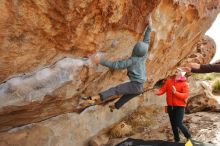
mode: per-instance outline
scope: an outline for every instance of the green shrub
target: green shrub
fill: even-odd
[[[200,74],[194,73],[196,74],[192,74],[193,77],[198,79],[207,80],[213,81],[219,78],[220,78],[220,74],[218,73],[212,73],[204,74]]]
[[[216,92],[220,93],[220,80],[219,79],[215,81],[214,82],[212,86],[213,90],[213,92],[218,93]]]
[[[211,81],[215,79],[214,75],[210,74],[208,74],[203,78],[206,80],[210,80]]]
[[[214,78],[220,78],[220,73],[212,73]]]

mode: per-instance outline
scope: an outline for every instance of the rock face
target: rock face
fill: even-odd
[[[208,59],[209,61],[211,56],[212,58],[214,51],[213,53],[214,49],[211,50],[213,51],[210,51],[210,48],[216,48],[215,44],[213,39],[207,36],[205,36],[200,40],[198,41],[196,45],[194,45],[192,51],[190,55],[189,55],[179,63],[182,66],[184,66],[191,62],[206,63]]]
[[[154,83],[157,81],[154,79],[161,79],[168,75],[167,74],[171,73],[173,68],[183,60],[192,55],[192,51],[196,49],[200,52],[207,46],[211,48],[216,45],[206,43],[210,40],[205,41],[203,33],[207,30],[207,26],[210,26],[210,18],[208,21],[208,17],[214,16],[210,12],[217,8],[218,10],[219,1],[180,1],[162,1],[152,15],[153,24],[153,28],[154,32],[152,36],[153,44],[151,53],[149,57],[148,69],[149,80]],[[207,50],[212,51],[206,55],[200,57],[209,57],[205,59],[207,59],[213,55],[214,51],[213,49],[206,49]]]
[[[130,50],[133,44],[139,39],[145,28],[146,24],[146,17],[158,4],[159,0],[142,0],[138,1],[132,0],[121,0],[123,1],[112,0],[108,1],[104,0],[75,0],[77,1],[66,0],[52,1],[54,0],[38,1],[27,0],[19,1],[11,1],[3,0],[1,3],[0,8],[3,14],[0,19],[1,23],[0,27],[1,33],[1,51],[0,55],[1,61],[1,72],[0,80],[3,81],[9,78],[13,75],[34,72],[57,61],[57,60],[66,56],[84,57],[96,51],[105,51],[116,50],[119,48],[123,48],[126,50]],[[130,53],[129,51],[122,56],[123,58]]]
[[[112,112],[109,111],[108,105],[104,106],[99,105],[94,107],[88,108],[80,114],[74,113],[64,114],[41,122],[35,123],[18,128],[15,128],[8,131],[0,133],[0,146],[31,146],[29,145],[36,146],[87,146],[90,140],[93,136],[98,134],[99,132],[107,127],[111,127],[114,123],[118,122],[121,118],[131,113],[139,106],[142,101],[142,97],[137,97],[123,107],[119,110]],[[107,137],[107,142],[109,140]]]
[[[203,141],[209,143],[215,144],[216,146],[219,145],[220,141],[220,135],[219,130],[220,126],[219,122],[220,118],[219,113],[215,113],[211,112],[212,113],[204,112],[197,112],[199,113],[194,113],[186,116],[186,121],[187,125],[192,133],[196,140]],[[199,121],[201,122],[198,122]]]
[[[204,35],[215,19],[220,9],[218,0],[202,0],[198,1],[190,0],[119,0],[59,0],[31,1],[33,0],[14,1],[2,0],[0,4],[0,9],[2,13],[0,17],[0,28],[1,32],[0,39],[0,67],[1,71],[0,80],[0,131],[4,131],[19,126],[35,122],[41,121],[60,114],[77,111],[77,106],[79,102],[79,97],[96,94],[101,91],[128,80],[126,76],[126,71],[113,71],[104,67],[92,65],[88,57],[100,51],[106,53],[106,58],[112,60],[123,59],[129,57],[133,47],[137,41],[141,39],[145,28],[147,24],[147,19],[151,14],[152,24],[151,46],[147,63],[148,73],[148,83],[144,86],[149,90],[158,80],[163,79],[172,73],[174,68],[179,65],[184,63],[189,58],[197,57],[200,63],[209,62],[215,51],[215,46],[212,40],[206,38]],[[91,133],[83,135],[79,138],[85,137],[79,142],[74,142],[75,138],[70,142],[59,141],[60,135],[53,131],[54,128],[45,128],[45,131],[41,129],[42,126],[35,126],[29,140],[37,135],[45,132],[48,137],[45,145],[53,145],[59,143],[63,145],[84,145],[89,138],[97,133],[97,131],[112,124],[124,116],[124,114],[112,114],[113,120],[101,125],[94,123],[95,130],[91,127],[87,127]],[[13,145],[18,142],[21,145],[28,145],[28,139],[24,138],[27,132],[29,135],[28,127],[25,127],[23,131],[20,129],[14,133],[21,133],[17,140],[14,141],[3,134],[0,134],[2,145]],[[57,128],[66,129],[65,123],[60,123]],[[39,124],[44,126],[53,121],[49,120]],[[53,134],[57,136],[52,144],[50,142]],[[73,116],[75,121],[80,121],[80,116]],[[40,137],[36,143],[41,141],[45,137]],[[8,132],[8,137],[12,136],[13,132]],[[126,107],[127,109],[134,110],[137,105],[132,108]],[[88,120],[94,119],[91,115]],[[80,124],[70,123],[75,126]],[[100,117],[104,116],[108,112],[104,113]],[[71,132],[71,128],[69,128],[67,132]],[[99,110],[102,110],[101,105]]]
[[[220,108],[219,97],[216,96],[212,94],[212,92],[211,85],[206,81],[197,81],[193,78],[191,78],[189,79],[190,85],[190,97],[187,103],[187,105],[186,112],[191,113],[193,113],[203,111],[208,111],[219,112],[220,110]]]

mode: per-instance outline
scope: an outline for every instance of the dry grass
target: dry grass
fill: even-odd
[[[133,135],[133,134],[132,130],[133,132],[132,126],[127,124],[127,123],[123,121],[113,127],[110,132],[110,137],[113,138],[120,138],[129,136]]]
[[[212,81],[216,79],[220,78],[220,74],[218,73],[208,73],[206,74],[193,74],[192,76],[195,78],[204,80],[208,80]]]
[[[140,132],[145,129],[143,128],[150,127],[155,123],[155,122],[154,118],[157,113],[161,112],[161,110],[156,108],[142,107],[139,108],[131,114],[124,118],[123,121],[117,124],[111,129],[109,133],[111,138],[119,138],[123,137],[130,136],[138,132]]]
[[[141,107],[127,117],[126,120],[127,123],[131,125],[135,129],[141,126],[143,127],[144,126],[149,126],[153,124],[152,118],[154,113],[155,113],[155,110],[153,109],[148,108],[144,107]]]

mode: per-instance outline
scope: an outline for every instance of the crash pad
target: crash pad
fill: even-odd
[[[186,145],[185,143],[183,143],[171,142],[159,140],[152,140],[146,141],[139,139],[138,139],[129,138],[124,141],[116,145],[117,146],[214,146],[214,145],[201,142],[195,140],[187,141]]]

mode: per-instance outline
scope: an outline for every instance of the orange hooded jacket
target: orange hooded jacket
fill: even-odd
[[[165,93],[166,91],[166,97],[167,105],[170,106],[180,106],[185,107],[187,102],[187,100],[189,96],[189,86],[187,82],[186,81],[186,77],[182,77],[178,80],[175,79],[175,77],[171,77],[171,78],[167,80],[163,86],[162,86],[157,95],[161,95]],[[174,95],[172,86],[175,86],[176,90],[176,92]]]

